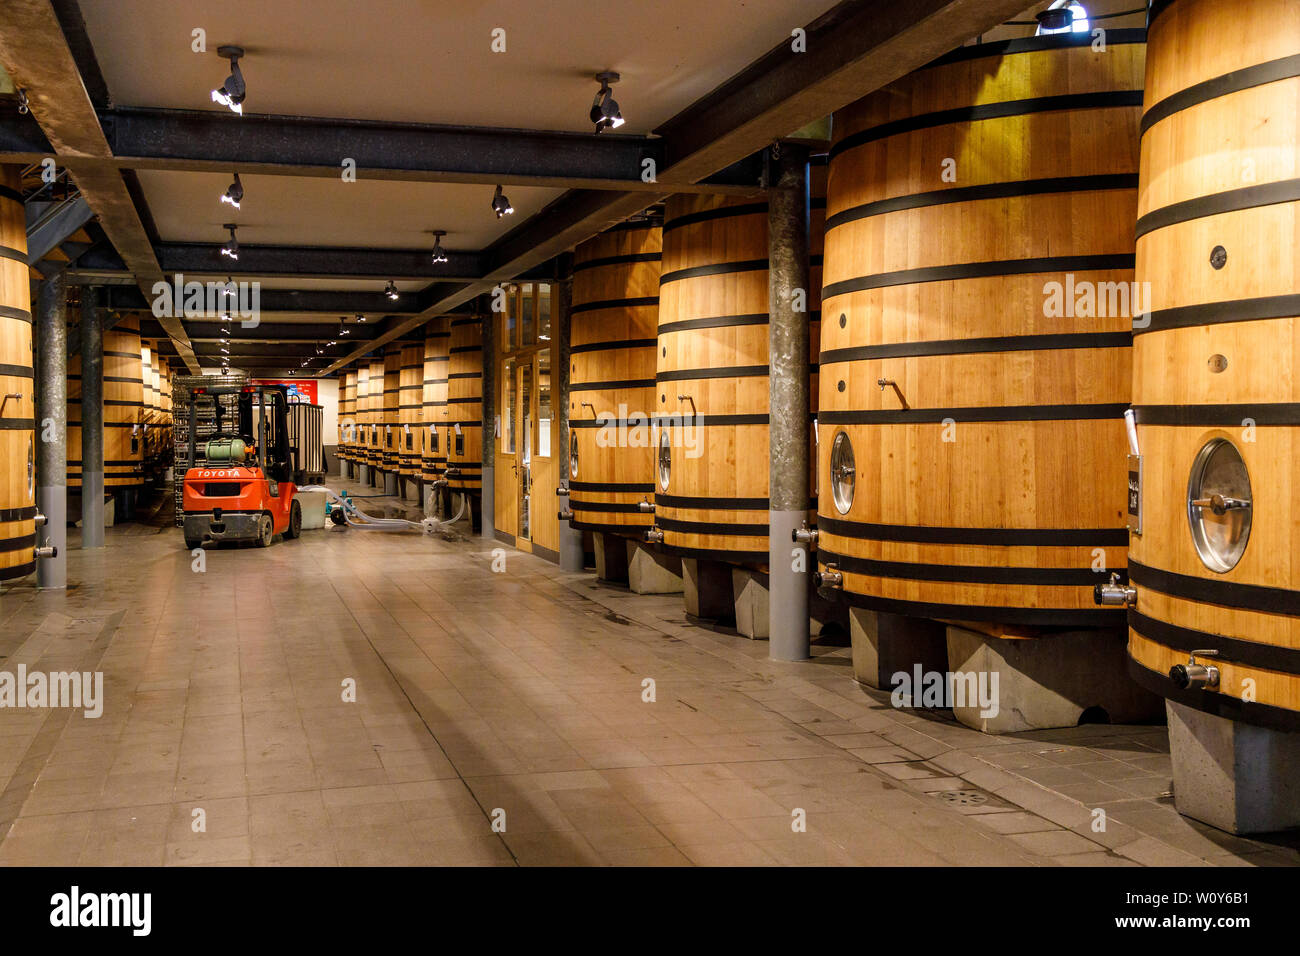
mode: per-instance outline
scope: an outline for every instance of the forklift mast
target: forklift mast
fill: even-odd
[[[257,448],[256,463],[271,480],[288,482],[292,477],[287,416],[288,398],[287,387],[280,385],[245,386],[219,386],[196,390],[190,408],[189,461],[196,461],[196,405],[203,396],[215,404],[217,432],[214,438],[224,434],[219,396],[238,394],[238,427],[235,436]]]

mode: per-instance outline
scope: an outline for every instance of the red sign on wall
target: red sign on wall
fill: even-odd
[[[319,404],[317,387],[317,381],[308,379],[298,380],[280,380],[252,379],[249,384],[256,385],[282,385],[287,387],[290,402],[300,402],[310,404]]]

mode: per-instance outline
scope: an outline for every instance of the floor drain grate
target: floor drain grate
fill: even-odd
[[[988,795],[978,790],[954,790],[940,792],[939,796],[947,803],[960,806],[969,806],[982,805],[988,802]]]

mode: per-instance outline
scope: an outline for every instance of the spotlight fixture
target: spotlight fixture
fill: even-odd
[[[221,371],[221,375],[225,376],[229,375],[229,367],[223,365]]]
[[[595,132],[599,133],[604,129],[617,128],[624,124],[619,105],[612,97],[611,85],[619,81],[620,75],[616,72],[606,72],[598,73],[595,78],[601,85],[595,96],[590,112],[590,119],[595,125]]]
[[[238,252],[239,248],[236,233],[237,225],[231,223],[227,223],[222,226],[230,231],[230,241],[220,249],[221,254],[228,257],[233,260],[238,260]]]
[[[439,264],[444,264],[448,262],[448,257],[445,251],[441,245],[441,237],[447,235],[446,230],[433,230],[433,235],[435,235],[435,244],[432,251],[432,263],[436,265]]]
[[[227,282],[222,288],[221,293],[223,297],[235,297],[236,293],[233,277],[228,276]],[[229,314],[224,314],[222,319],[229,320]],[[242,189],[241,196],[242,198]]]
[[[502,185],[498,184],[495,189],[495,193],[491,205],[498,219],[502,218],[506,215],[513,214],[514,210],[507,197],[503,196],[503,189]]]
[[[244,194],[244,190],[238,173],[235,173],[233,181],[220,198],[221,202],[229,204],[238,210]]]
[[[340,324],[339,335],[340,337],[348,335],[350,331],[346,326],[346,321],[344,317],[340,317]]]
[[[392,300],[397,300],[399,297],[399,293],[394,281],[393,280],[389,280],[385,289],[385,294]]]
[[[1089,26],[1086,9],[1075,0],[1056,0],[1049,9],[1039,12],[1036,16],[1038,23],[1037,35],[1046,35],[1073,32],[1088,32]]]
[[[212,101],[228,107],[232,112],[242,115],[242,106],[246,93],[245,82],[238,64],[239,59],[244,55],[243,47],[224,45],[218,48],[218,55],[231,61],[231,74],[227,77],[222,86],[212,91],[211,95]]]
[[[357,314],[355,317],[359,323],[366,323],[366,317],[361,314]]]

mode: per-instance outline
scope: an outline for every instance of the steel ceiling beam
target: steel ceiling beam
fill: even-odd
[[[99,109],[96,113],[112,156],[100,157],[105,163],[125,169],[256,174],[335,179],[341,176],[343,160],[352,159],[358,179],[490,185],[495,184],[656,192],[656,183],[646,180],[648,161],[651,173],[663,167],[666,146],[663,139],[639,136],[373,122],[341,119],[249,114],[240,117],[228,112],[124,108]],[[55,152],[31,116],[0,116],[0,161],[28,163]],[[758,188],[756,163],[742,159],[703,184],[685,184],[685,191],[743,193]]]
[[[847,0],[804,27],[807,52],[795,52],[791,38],[785,38],[778,46],[654,131],[666,142],[665,166],[660,170],[659,181],[674,185],[694,183],[840,109],[1024,11],[1023,0]]]
[[[446,250],[447,262],[435,265],[431,261],[432,240],[426,249],[390,249],[240,244],[238,261],[220,255],[221,243],[195,243],[161,242],[154,247],[164,273],[248,275],[266,277],[302,277],[387,280],[405,278],[467,280],[478,278],[485,271],[482,253]]]
[[[416,314],[426,307],[422,302],[423,293],[405,293],[395,302],[381,292],[262,289],[259,294],[261,314],[296,313],[338,317],[345,315],[349,318],[359,313],[374,321],[387,314]],[[133,287],[123,286],[110,286],[104,291],[107,307],[121,311],[152,313],[151,305],[152,299]]]
[[[49,0],[7,0],[0,23],[0,58],[16,88],[25,89],[33,114],[51,148],[60,156],[111,242],[144,289],[163,276],[150,242],[120,171],[111,164],[112,153],[55,9]],[[163,322],[181,357],[191,366],[193,355],[178,319]]]

